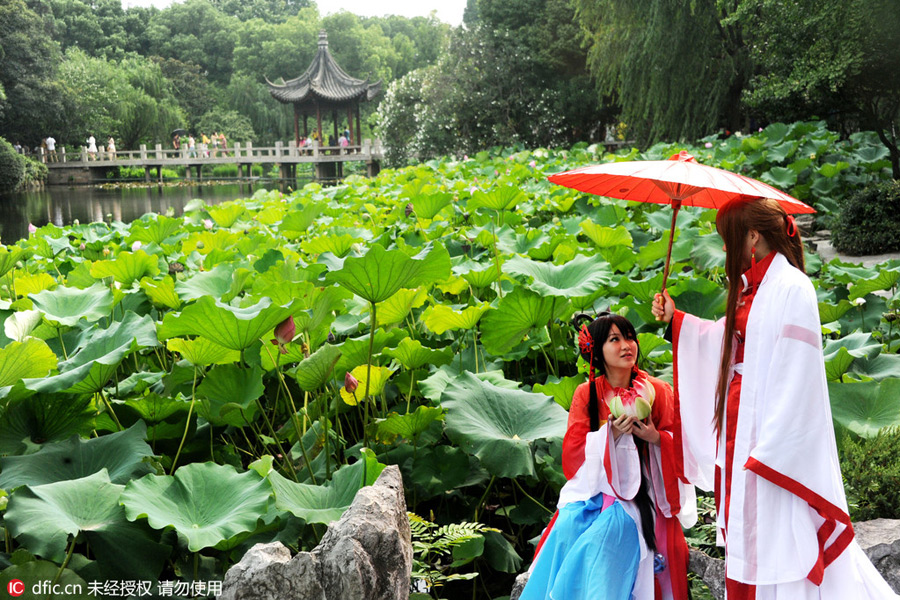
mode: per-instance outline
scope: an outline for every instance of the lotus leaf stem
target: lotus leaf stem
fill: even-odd
[[[110,414],[118,427],[121,432],[124,428],[118,418],[110,402],[102,390],[99,393],[100,396],[110,413]]]
[[[197,376],[197,367],[195,364],[193,378],[191,400],[185,426],[185,430],[181,439],[169,473],[169,476],[173,474],[176,468],[178,460],[187,436],[190,424],[190,419],[192,415],[196,397],[195,390],[196,392]]]
[[[257,397],[256,401],[267,427],[275,443],[279,453],[284,459],[295,481],[298,481],[298,477],[292,461],[290,453],[285,453],[277,434],[264,408]],[[298,440],[298,441],[305,458],[305,449],[304,451],[302,441]],[[310,469],[310,473],[312,476],[312,472]],[[315,480],[313,477],[313,481],[315,484]]]
[[[69,563],[74,551],[75,544],[77,539],[77,535],[73,537],[73,538],[69,545],[69,547],[65,558],[59,569],[53,579],[50,588],[52,589],[54,585],[58,582],[63,573],[65,569]],[[47,597],[48,599],[52,596],[49,593]]]
[[[553,514],[554,511],[551,510],[545,506],[540,502],[529,494],[521,485],[516,478],[512,478],[514,485],[530,500],[535,504],[550,514]]]
[[[475,508],[474,516],[473,517],[473,521],[477,522],[478,518],[479,510],[484,503],[496,479],[496,476],[492,476],[491,480],[486,488],[484,493]]]

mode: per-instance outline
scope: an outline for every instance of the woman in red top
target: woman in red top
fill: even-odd
[[[639,353],[635,329],[626,318],[606,312],[580,328],[579,341],[580,354],[590,367],[590,380],[576,389],[570,409],[568,425],[563,446],[563,469],[568,481],[561,491],[557,514],[540,540],[529,581],[522,594],[521,600],[597,598],[600,589],[603,597],[624,600],[687,599],[686,569],[688,553],[679,518],[689,527],[696,518],[693,488],[679,482],[671,430],[674,417],[671,387],[635,367]],[[575,325],[591,317],[577,315]]]

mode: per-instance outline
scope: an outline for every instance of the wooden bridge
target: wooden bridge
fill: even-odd
[[[199,145],[194,149],[163,149],[159,143],[152,150],[141,144],[139,151],[102,152],[88,153],[86,146],[75,152],[66,152],[65,147],[58,150],[55,157],[44,150],[41,158],[49,167],[48,184],[95,183],[106,180],[106,174],[112,167],[136,167],[145,169],[145,181],[149,183],[154,179],[151,174],[155,171],[155,181],[162,182],[162,168],[185,167],[185,180],[192,180],[194,170],[198,181],[203,179],[202,166],[237,164],[239,179],[250,178],[252,164],[277,164],[281,179],[296,179],[297,165],[310,163],[314,166],[315,180],[343,179],[343,162],[365,162],[368,177],[378,173],[383,155],[382,142],[365,139],[361,145],[341,146],[319,146],[314,140],[311,145],[299,147],[277,141],[273,147],[255,147],[250,143],[235,143],[232,147],[201,150]]]

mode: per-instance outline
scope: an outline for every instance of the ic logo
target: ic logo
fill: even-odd
[[[25,587],[23,581],[16,579],[12,579],[7,586],[8,592],[11,596],[16,597],[21,596],[24,592]]]

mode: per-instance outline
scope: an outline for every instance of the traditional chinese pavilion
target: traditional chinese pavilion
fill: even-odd
[[[303,115],[303,131],[304,137],[308,136],[307,120],[309,116],[315,115],[318,135],[318,139],[322,142],[322,114],[332,113],[334,125],[334,138],[338,138],[338,113],[345,111],[349,130],[351,146],[359,144],[360,120],[359,103],[373,99],[381,91],[381,81],[370,83],[368,79],[362,80],[351,77],[337,63],[329,51],[326,31],[320,30],[317,52],[310,65],[303,74],[280,85],[273,83],[266,79],[271,95],[280,102],[294,106],[295,143],[299,144],[300,137],[299,128],[300,115]]]

